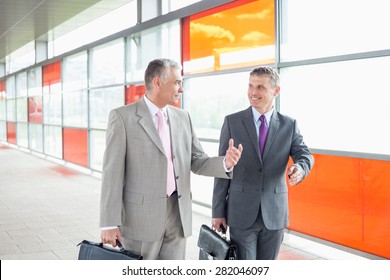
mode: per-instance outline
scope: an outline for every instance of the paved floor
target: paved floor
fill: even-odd
[[[0,143],[0,260],[17,260],[21,259],[28,260],[77,260],[78,250],[77,244],[83,240],[99,241],[100,233],[98,227],[100,184],[100,179],[68,168],[60,164],[44,159],[32,154]],[[360,256],[327,246],[287,233],[278,259],[291,260],[346,259],[351,260],[364,258]],[[196,245],[200,224],[210,224],[210,217],[194,206],[193,236],[188,239],[186,259],[194,260],[198,258],[198,249]]]

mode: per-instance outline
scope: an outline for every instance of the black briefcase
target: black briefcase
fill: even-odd
[[[199,260],[210,260],[208,259],[217,260],[237,260],[237,246],[231,241],[226,238],[226,230],[222,229],[222,235],[219,234],[206,225],[202,225],[200,229],[198,241],[198,247],[200,248],[199,255]]]
[[[78,260],[142,260],[143,258],[142,256],[134,253],[123,248],[122,244],[117,240],[117,246],[119,250],[111,247],[107,247],[102,244],[104,243],[97,243],[85,240],[78,244],[80,247]]]

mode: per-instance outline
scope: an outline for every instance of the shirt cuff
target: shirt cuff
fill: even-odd
[[[223,166],[226,173],[229,173],[233,171],[234,166],[229,169],[227,169],[226,165],[225,161],[226,163],[226,158],[224,158],[223,162]]]

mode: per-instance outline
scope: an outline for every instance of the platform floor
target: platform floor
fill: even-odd
[[[76,260],[78,255],[78,243],[83,240],[100,241],[100,233],[98,225],[99,210],[100,179],[91,175],[76,171],[58,163],[42,158],[37,155],[0,143],[0,260]],[[368,258],[303,238],[287,232],[278,258],[285,260],[351,260]],[[201,224],[210,224],[210,217],[194,206],[193,221],[193,235],[188,239],[186,259],[195,261],[198,257],[197,237]]]

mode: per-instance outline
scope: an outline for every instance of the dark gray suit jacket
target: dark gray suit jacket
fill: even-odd
[[[243,147],[243,152],[240,160],[234,168],[234,176],[232,180],[220,179],[215,179],[212,209],[212,218],[220,218],[225,217],[229,226],[246,229],[253,225],[261,208],[263,219],[266,227],[271,230],[281,229],[287,226],[289,221],[288,212],[288,191],[286,179],[286,172],[289,156],[305,171],[305,178],[310,171],[314,162],[313,156],[305,144],[297,126],[296,120],[281,114],[275,110],[272,116],[265,146],[264,159],[260,157],[256,127],[253,120],[252,107],[248,109],[226,116],[221,132],[219,153],[224,154],[228,147],[229,138],[233,138],[236,144],[242,143]]]

